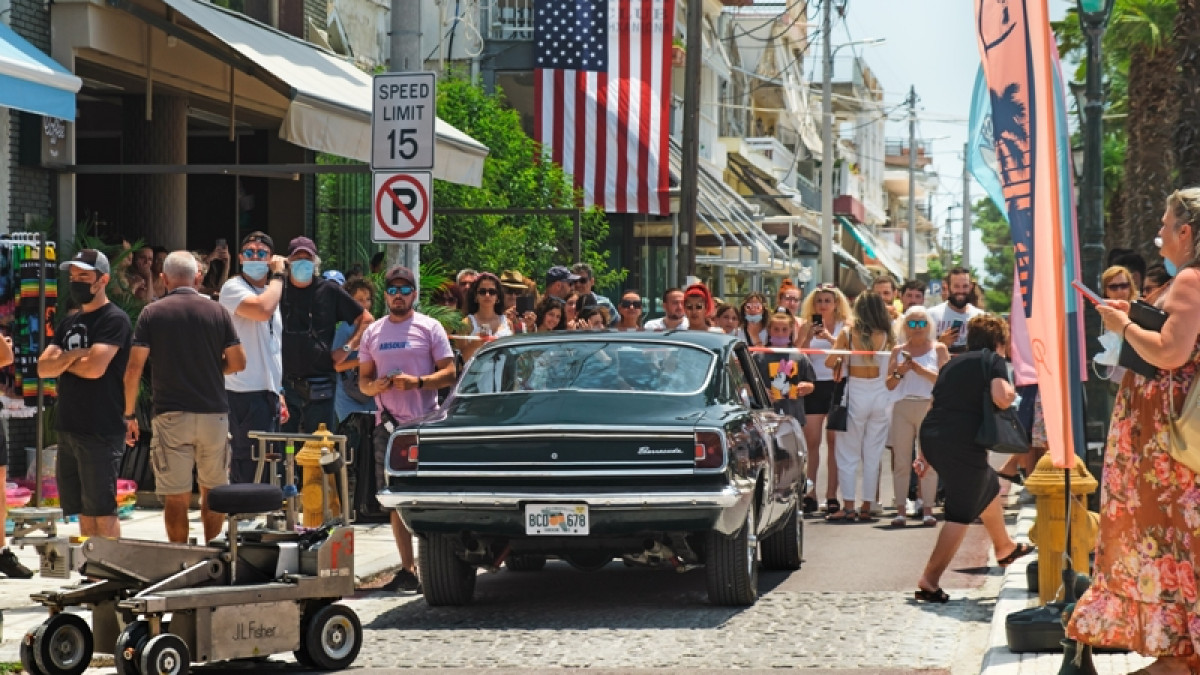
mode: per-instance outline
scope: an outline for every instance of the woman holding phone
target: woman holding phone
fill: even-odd
[[[1196,590],[1200,585],[1200,521],[1196,507],[1197,474],[1170,456],[1168,420],[1178,414],[1200,370],[1200,258],[1200,187],[1174,191],[1168,198],[1159,233],[1161,256],[1180,272],[1155,298],[1155,305],[1167,315],[1160,331],[1147,330],[1129,320],[1130,303],[1114,299],[1096,307],[1106,328],[1122,336],[1125,343],[1157,370],[1152,378],[1129,371],[1118,392],[1105,450],[1100,510],[1100,524],[1092,586],[1079,600],[1066,631],[1069,637],[1087,644],[1131,650],[1158,659],[1144,670],[1153,675],[1200,673],[1200,615]]]
[[[503,306],[504,291],[499,278],[492,273],[484,272],[479,274],[474,282],[469,286],[466,301],[466,316],[463,320],[463,335],[481,337],[499,337],[512,335],[513,331],[504,313],[498,309]],[[469,360],[482,344],[481,340],[457,340],[464,360]]]
[[[834,284],[822,284],[805,299],[799,314],[804,317],[812,317],[812,321],[803,323],[800,346],[807,349],[831,349],[834,342],[844,329],[851,313],[849,302]],[[824,357],[818,354],[811,357],[816,378],[813,391],[804,398],[806,417],[804,432],[809,454],[807,477],[813,484],[813,491],[804,497],[802,505],[804,513],[815,513],[818,509],[815,486],[820,462],[820,442],[835,386],[833,371],[825,365]],[[836,456],[836,432],[826,431],[827,473],[826,504],[827,513],[834,513],[842,509],[838,497],[838,477]]]

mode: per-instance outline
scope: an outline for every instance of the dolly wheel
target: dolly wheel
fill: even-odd
[[[349,667],[355,659],[362,645],[363,633],[360,621],[354,611],[344,605],[332,604],[317,609],[305,623],[300,649],[307,658],[307,662],[303,659],[297,659],[320,670],[340,670]]]
[[[114,664],[118,675],[141,675],[140,666],[141,654],[150,636],[150,629],[149,622],[145,620],[138,620],[127,624],[118,637],[114,649]]]
[[[32,651],[38,668],[43,675],[80,675],[90,664],[93,652],[93,634],[85,620],[74,614],[58,613],[43,623],[34,631],[32,642]]]
[[[37,665],[33,649],[34,639],[38,626],[26,632],[20,643],[19,651],[20,661],[24,670],[29,675],[46,675]]]
[[[170,633],[163,633],[150,639],[143,648],[139,664],[142,675],[185,675],[189,672],[191,655],[185,642],[179,637]]]

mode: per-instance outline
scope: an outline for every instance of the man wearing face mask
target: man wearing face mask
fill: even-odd
[[[105,291],[111,273],[109,261],[101,251],[85,248],[59,267],[69,271],[71,300],[80,307],[59,323],[50,344],[40,356],[37,364],[39,378],[58,378],[58,413],[55,420],[59,439],[56,471],[63,515],[79,515],[81,536],[120,537],[120,528],[117,513],[116,487],[119,465],[125,446],[125,435],[123,379],[130,353],[132,326],[127,314],[107,299]]]
[[[342,320],[356,327],[347,344],[355,344],[373,317],[335,282],[320,278],[317,273],[320,260],[312,239],[302,236],[291,240],[288,251],[289,279],[284,286],[281,304],[283,321],[282,356],[284,391],[289,418],[283,425],[283,431],[313,433],[321,422],[332,431],[336,426],[334,403],[336,376],[331,348],[337,323]]]
[[[933,325],[938,340],[948,347],[951,354],[965,353],[967,341],[967,322],[984,311],[970,304],[972,285],[969,269],[961,267],[954,267],[947,275],[944,285],[948,290],[947,300],[929,310],[929,318]]]
[[[256,231],[249,234],[242,240],[239,258],[242,273],[231,278],[221,287],[219,302],[231,315],[234,327],[246,354],[245,370],[225,375],[225,386],[229,409],[229,432],[231,436],[230,480],[234,483],[254,482],[257,464],[252,458],[252,442],[248,435],[250,431],[278,431],[282,413],[286,410],[283,400],[283,369],[281,351],[283,325],[279,307],[286,279],[284,271],[285,257],[274,255],[273,240],[263,232]],[[259,479],[267,483],[270,477],[264,473]]]

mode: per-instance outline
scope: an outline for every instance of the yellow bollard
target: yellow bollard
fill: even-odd
[[[321,456],[335,451],[335,444],[327,439],[332,435],[322,422],[313,435],[326,437],[320,441],[306,441],[295,457],[296,465],[303,467],[300,497],[303,520],[302,524],[306,527],[320,527],[324,521],[324,509],[321,480],[325,479],[325,489],[329,496],[329,508],[332,513],[340,513],[341,508],[334,476],[324,474],[321,465]]]
[[[1055,467],[1048,453],[1040,459],[1035,470],[1025,481],[1025,489],[1036,497],[1036,520],[1029,533],[1029,537],[1038,547],[1038,569],[1039,599],[1044,604],[1056,600],[1062,583],[1062,557],[1066,543],[1066,511],[1064,470]],[[1081,459],[1076,456],[1071,476],[1072,512],[1072,548],[1070,554],[1073,569],[1078,573],[1089,574],[1089,555],[1094,548],[1099,527],[1099,515],[1088,511],[1083,496],[1094,492],[1098,486],[1097,480],[1089,473]]]

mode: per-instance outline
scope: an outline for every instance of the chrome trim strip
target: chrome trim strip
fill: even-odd
[[[698,470],[691,468],[668,469],[622,470],[536,471],[488,471],[484,470],[464,471],[448,471],[428,470],[424,467],[429,465],[419,463],[416,475],[420,477],[433,478],[572,478],[583,477],[611,477],[616,478],[634,476],[692,476],[697,474]],[[389,476],[400,474],[388,472]]]
[[[378,501],[386,508],[410,507],[419,508],[515,508],[526,502],[546,503],[550,502],[585,503],[592,508],[638,508],[651,507],[684,509],[702,507],[713,507],[726,508],[734,506],[747,494],[730,484],[718,491],[702,492],[670,492],[645,494],[623,493],[594,493],[585,495],[566,493],[489,492],[471,493],[445,493],[437,494],[394,492],[387,488],[377,494]]]
[[[573,437],[614,439],[625,438],[637,439],[646,438],[693,439],[695,434],[691,428],[674,431],[657,431],[649,430],[645,427],[595,424],[596,425],[571,425],[487,426],[452,428],[451,429],[421,428],[419,432],[422,438],[430,438],[447,436],[464,437],[469,434],[494,435],[498,438],[510,439],[515,436],[528,437],[539,435],[550,438],[564,438]]]
[[[615,461],[569,462],[543,461],[505,461],[469,462],[435,462],[427,461],[419,462],[419,467],[470,467],[474,468],[508,466],[593,466],[597,467],[634,465],[638,467],[650,465],[687,466],[691,468],[695,460],[682,459],[674,460],[648,460],[630,459]]]
[[[449,439],[453,441],[476,441],[497,440],[508,441],[516,439],[563,440],[593,440],[598,441],[621,440],[653,440],[692,441],[695,435],[689,430],[684,433],[631,433],[598,435],[599,430],[588,432],[565,432],[557,431],[532,432],[519,428],[513,428],[507,433],[473,433],[460,430],[440,429],[421,430],[422,439]]]

